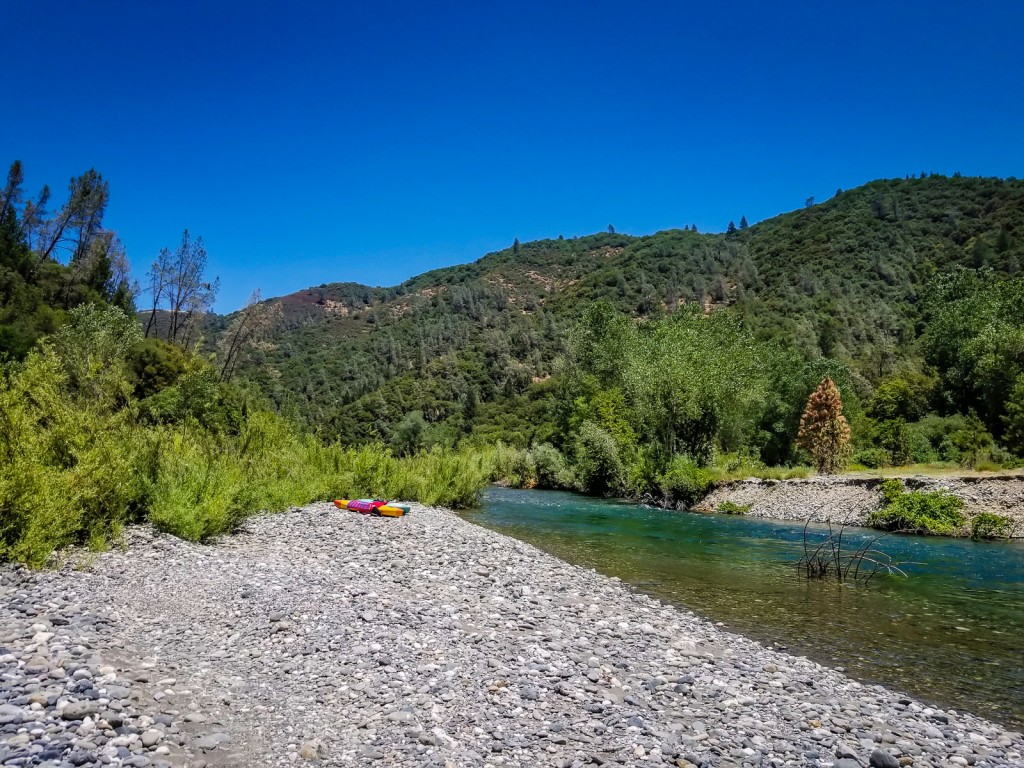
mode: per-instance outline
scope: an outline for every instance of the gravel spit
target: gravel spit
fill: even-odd
[[[632,592],[619,581],[561,561],[531,546],[469,523],[449,511],[418,506],[403,519],[370,518],[319,503],[286,513],[252,518],[244,530],[212,546],[187,543],[142,527],[129,531],[125,550],[81,558],[77,566],[39,574],[11,566],[0,568],[0,766],[152,766],[156,768],[235,766],[681,766],[804,766],[872,768],[1024,765],[1023,737],[967,713],[936,709],[878,686],[863,685],[812,661],[771,650],[677,608]]]

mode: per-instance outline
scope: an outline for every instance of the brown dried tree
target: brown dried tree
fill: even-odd
[[[826,377],[811,395],[801,418],[797,443],[813,457],[819,472],[826,474],[832,474],[845,468],[850,451],[850,427],[842,412],[842,403],[840,393],[831,377]]]

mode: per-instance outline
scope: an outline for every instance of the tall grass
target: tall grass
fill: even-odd
[[[472,506],[492,473],[486,456],[439,450],[399,459],[380,443],[351,448],[322,443],[269,411],[250,412],[235,435],[209,430],[193,419],[173,424],[147,424],[138,418],[138,405],[118,386],[107,387],[108,396],[77,397],[64,365],[52,350],[43,349],[19,366],[7,369],[0,381],[0,560],[15,560],[38,566],[44,564],[54,550],[70,544],[109,542],[126,523],[149,520],[158,528],[189,540],[205,540],[236,528],[247,516],[260,511],[278,511],[319,499],[371,496],[455,507]]]

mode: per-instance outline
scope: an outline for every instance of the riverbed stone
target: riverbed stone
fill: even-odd
[[[187,543],[142,526],[127,530],[124,547],[47,573],[0,566],[0,764],[172,767],[338,765],[481,766],[777,766],[809,764],[839,768],[1021,764],[1022,736],[969,714],[928,707],[912,698],[857,682],[843,673],[756,643],[589,570],[567,564],[526,544],[479,527],[445,510],[415,506],[405,519],[369,518],[315,503],[303,509],[249,519],[240,532],[209,545]]]
[[[897,758],[885,751],[880,749],[873,750],[869,757],[869,763],[872,768],[899,768],[899,762]]]
[[[713,512],[726,502],[747,508],[746,516],[852,525],[864,525],[871,514],[881,509],[885,503],[878,478],[821,475],[804,479],[777,480],[752,478],[719,483],[695,507],[698,511]],[[910,475],[900,479],[908,490],[947,493],[960,498],[964,503],[965,522],[957,532],[958,536],[971,536],[971,520],[980,513],[996,513],[1010,520],[1009,535],[1013,538],[1024,538],[1024,476],[1016,472],[1001,475],[979,476],[941,476]]]

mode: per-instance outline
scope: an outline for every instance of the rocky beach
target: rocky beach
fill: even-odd
[[[697,511],[712,512],[725,502],[743,506],[750,516],[784,520],[805,520],[864,526],[869,515],[885,506],[881,490],[882,478],[847,475],[834,476],[822,475],[805,479],[767,480],[754,478],[720,483],[694,507]],[[980,513],[997,514],[1010,520],[1010,538],[1024,538],[1024,475],[1018,473],[929,477],[909,475],[899,477],[907,491],[940,492],[961,498],[967,522],[959,532],[960,536],[970,536],[970,521]]]
[[[882,687],[863,684],[808,660],[769,649],[678,608],[631,591],[619,581],[564,562],[527,544],[466,522],[447,510],[419,507],[403,519],[370,518],[318,504],[281,514],[252,517],[241,531],[213,545],[192,544],[142,527],[129,530],[124,548],[99,555],[73,555],[60,570],[33,572],[11,566],[0,568],[0,766],[46,766],[372,766],[761,766],[812,765],[835,768],[1023,765],[1023,737],[965,712],[936,708]]]

